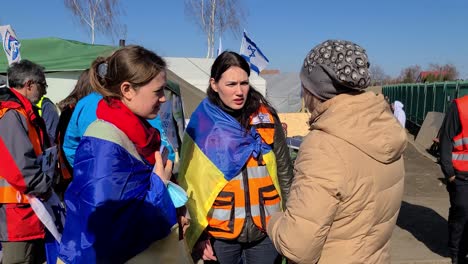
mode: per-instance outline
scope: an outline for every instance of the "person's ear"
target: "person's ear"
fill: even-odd
[[[125,81],[120,86],[121,93],[123,98],[127,100],[127,101],[131,101],[134,97],[136,93],[136,92],[133,88],[129,82]]]
[[[29,80],[25,82],[23,86],[23,88],[26,88],[30,91],[32,89],[32,85],[35,83],[31,80]]]
[[[214,78],[210,78],[210,85],[212,89],[216,92],[218,92],[218,86]]]

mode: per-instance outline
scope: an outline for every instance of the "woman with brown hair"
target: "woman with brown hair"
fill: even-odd
[[[241,258],[246,263],[270,264],[282,260],[266,233],[266,226],[272,214],[280,211],[287,198],[292,177],[292,168],[283,128],[275,110],[257,90],[249,84],[250,67],[246,60],[235,52],[222,52],[213,63],[207,93],[208,97],[195,110],[187,127],[181,151],[181,163],[178,180],[189,196],[188,207],[192,220],[186,235],[190,246],[195,245],[194,253],[205,260],[216,260],[222,264],[237,264]]]
[[[166,64],[162,58],[153,52],[139,46],[127,46],[116,51],[107,58],[99,58],[94,61],[89,72],[91,86],[104,97],[98,104],[96,114],[98,119],[89,125],[79,144],[74,161],[74,177],[65,194],[65,200],[67,212],[66,221],[60,248],[60,259],[66,263],[124,263],[141,254],[156,242],[168,237],[172,230],[177,229],[176,211],[166,187],[171,176],[172,162],[168,161],[164,165],[160,151],[161,142],[159,131],[152,127],[146,120],[156,117],[161,104],[165,102],[164,89],[166,85]]]
[[[64,153],[63,148],[64,136],[77,102],[82,98],[94,91],[93,90],[89,81],[89,69],[86,69],[81,73],[75,86],[71,93],[64,99],[57,104],[61,112],[56,132],[55,138],[58,150],[59,160],[58,166],[60,174],[58,182],[54,188],[57,194],[62,196],[72,178],[73,173],[73,169],[67,160]]]

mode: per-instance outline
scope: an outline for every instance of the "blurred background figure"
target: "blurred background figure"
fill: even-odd
[[[39,115],[44,119],[46,126],[48,135],[51,143],[55,145],[55,140],[56,130],[58,125],[59,119],[59,114],[55,105],[49,98],[43,95],[40,99],[36,104],[38,108]],[[43,87],[44,95],[48,84],[44,81],[44,82],[40,84]]]
[[[406,120],[406,115],[404,110],[403,109],[404,106],[400,101],[396,100],[392,105],[392,107],[393,113],[396,118],[403,128],[405,128]]]
[[[55,186],[55,191],[61,198],[72,178],[73,172],[73,168],[66,158],[63,149],[63,144],[66,131],[77,103],[82,98],[93,92],[92,88],[89,81],[89,68],[81,73],[73,91],[64,99],[57,104],[61,112],[55,135],[55,142],[58,148],[59,161],[58,165],[60,174],[57,184]]]

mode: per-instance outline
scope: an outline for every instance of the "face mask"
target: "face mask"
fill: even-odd
[[[176,209],[177,208],[184,206],[187,201],[188,201],[188,197],[184,189],[179,186],[176,184],[170,181],[169,181],[167,185],[167,189],[171,199]]]

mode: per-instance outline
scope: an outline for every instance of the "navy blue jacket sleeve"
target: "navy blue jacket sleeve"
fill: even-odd
[[[59,121],[59,117],[58,112],[55,106],[52,101],[48,100],[44,100],[44,102],[42,108],[42,116],[44,120],[46,125],[47,133],[49,136],[51,144],[55,142],[55,137],[57,126]]]

